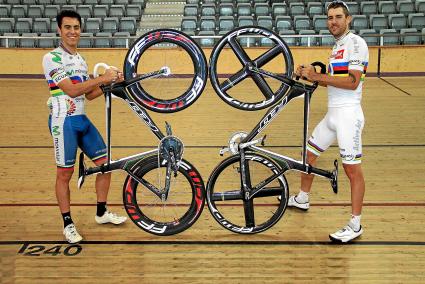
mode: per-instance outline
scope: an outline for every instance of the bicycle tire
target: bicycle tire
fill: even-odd
[[[279,186],[274,188],[268,187],[261,191],[263,196],[255,198],[267,198],[269,203],[257,204],[256,216],[262,216],[262,210],[268,211],[271,206],[275,206],[275,211],[263,222],[250,227],[245,224],[237,224],[233,219],[243,219],[240,213],[234,213],[234,207],[239,208],[238,204],[225,203],[225,201],[243,201],[244,196],[241,184],[241,174],[237,166],[240,162],[240,155],[238,154],[229,157],[222,161],[213,171],[208,180],[206,198],[209,210],[211,214],[218,223],[225,228],[233,232],[243,234],[252,234],[264,231],[275,225],[282,217],[287,207],[287,202],[289,193],[288,184],[284,175],[279,176],[277,179]],[[254,163],[265,168],[271,173],[267,177],[279,171],[279,166],[272,160],[264,156],[253,153],[246,153],[246,159],[251,162],[250,169]],[[224,176],[223,180],[226,188],[230,188],[234,184],[239,183],[239,187],[240,194],[237,193],[239,189],[221,192],[218,189],[220,182],[220,176]],[[279,201],[276,197],[278,196],[277,192],[280,192],[281,200]],[[234,173],[229,177],[228,169]],[[237,223],[243,223],[243,221],[239,220]],[[253,211],[255,206],[252,201]],[[229,193],[233,196],[230,197]],[[250,175],[252,179],[252,173]]]
[[[144,52],[155,44],[164,43],[170,43],[178,46],[188,53],[192,61],[194,69],[193,79],[189,87],[180,95],[171,99],[162,99],[156,98],[145,90],[139,82],[128,87],[127,90],[132,100],[136,103],[152,111],[163,113],[170,113],[182,110],[193,104],[199,97],[204,89],[206,84],[208,71],[206,58],[202,50],[196,42],[183,32],[170,29],[158,29],[148,32],[141,36],[132,44],[127,53],[124,62],[124,77],[126,80],[136,77],[139,61]]]
[[[127,213],[130,218],[138,227],[151,234],[163,236],[177,234],[187,229],[193,225],[202,213],[205,201],[205,190],[203,181],[199,173],[195,167],[183,159],[178,170],[178,184],[173,182],[177,180],[173,175],[170,179],[175,179],[172,183],[170,190],[170,194],[167,200],[163,201],[144,186],[140,184],[130,175],[127,176],[123,187],[123,202]],[[135,164],[130,171],[138,177],[150,180],[156,179],[157,174],[152,171],[165,169],[164,163],[158,168],[158,156],[153,156],[142,160]],[[187,200],[187,203],[182,202]]]
[[[213,48],[210,58],[209,75],[211,83],[215,91],[222,100],[233,107],[241,110],[252,111],[263,109],[272,105],[278,101],[285,94],[289,87],[283,84],[274,92],[267,83],[263,76],[251,72],[246,68],[250,65],[260,68],[267,63],[280,54],[283,55],[285,62],[285,68],[281,71],[289,77],[292,77],[293,71],[293,60],[291,52],[288,46],[282,38],[272,31],[262,27],[248,26],[243,26],[235,29],[229,32],[222,37]],[[239,36],[245,36],[250,35],[266,37],[274,43],[274,47],[262,55],[265,57],[260,60],[260,56],[253,60],[249,58],[240,44],[236,45]],[[219,58],[222,51],[226,45],[230,45],[239,58],[243,66],[241,70],[234,74],[228,79],[222,83],[219,82],[219,75],[217,69]],[[253,102],[245,102],[231,96],[227,91],[247,78],[252,78],[265,97],[265,99]],[[248,62],[243,62],[245,60]]]

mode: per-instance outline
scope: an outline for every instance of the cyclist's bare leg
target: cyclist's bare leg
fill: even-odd
[[[97,202],[106,202],[110,185],[111,177],[111,173],[106,173],[104,174],[99,174],[96,176],[96,180],[95,185],[97,197]],[[96,165],[99,166],[105,163],[107,159],[102,159],[95,162]]]
[[[358,216],[361,215],[362,208],[364,195],[365,191],[365,183],[363,174],[361,164],[343,164],[344,169],[346,174],[350,181],[351,191],[352,211],[352,215]]]
[[[55,187],[56,196],[61,213],[71,212],[70,211],[70,194],[69,183],[73,174],[74,170],[73,169],[69,169],[57,168],[56,182]]]
[[[312,184],[314,177],[314,175],[313,174],[309,174],[301,173],[301,190],[304,192],[309,193],[311,189]],[[311,166],[315,166],[318,156],[309,151],[307,151],[307,163]]]

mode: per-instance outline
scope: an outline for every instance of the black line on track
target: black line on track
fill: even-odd
[[[425,207],[425,202],[367,202],[363,204],[363,207]],[[57,203],[0,203],[0,208],[3,207],[57,207]],[[318,207],[338,207],[351,206],[351,202],[341,202],[339,203],[311,203],[311,206]],[[96,206],[96,204],[80,203],[71,204],[71,206],[76,207],[87,207]],[[232,207],[242,207],[243,205],[236,203],[228,203],[226,204],[221,204],[221,206]],[[120,203],[112,203],[107,206],[114,207],[121,207],[124,205]],[[270,206],[276,206],[276,204],[258,204],[255,206],[261,206],[265,207]],[[174,204],[174,206],[185,206],[187,205],[181,204]],[[156,206],[162,206],[160,203]]]
[[[364,145],[361,147],[368,147],[375,148],[384,147],[382,148],[391,147],[425,147],[425,144],[372,144],[368,145]],[[53,146],[0,146],[0,149],[53,149]],[[222,149],[223,145],[185,145],[185,148],[200,149]],[[113,149],[154,149],[159,146],[138,146],[120,145],[118,146],[112,146]],[[284,145],[280,146],[276,145],[267,145],[263,148],[300,148],[302,145]],[[337,145],[332,145],[331,148],[337,148]]]
[[[154,241],[150,240],[142,241],[122,241],[117,240],[113,241],[80,241],[79,245],[91,244],[100,245],[245,245],[268,246],[272,245],[279,246],[339,246],[343,244],[335,243],[329,241],[292,241],[294,240],[286,241],[244,241],[240,240],[230,241],[186,241],[182,240],[170,241]],[[415,241],[356,241],[342,245],[357,246],[425,246],[425,242]],[[70,244],[65,241],[50,241],[42,240],[38,241],[34,240],[23,240],[19,241],[15,240],[16,241],[0,241],[0,245],[13,245],[36,244]]]
[[[409,96],[411,96],[413,95],[408,92],[404,90],[390,82],[379,76],[378,77],[378,78],[386,83],[391,86],[405,94]]]

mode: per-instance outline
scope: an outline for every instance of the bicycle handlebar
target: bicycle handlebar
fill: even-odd
[[[160,69],[160,70],[147,73],[137,76],[133,78],[130,78],[121,82],[116,83],[112,83],[108,85],[101,85],[101,88],[104,93],[110,91],[112,92],[117,90],[126,88],[140,81],[161,76],[167,76],[171,74],[170,69],[169,67],[165,66]]]
[[[314,62],[310,64],[314,67],[319,66],[321,68],[320,73],[322,74],[326,74],[326,65],[324,63],[317,61]],[[297,82],[300,78],[300,76],[296,76],[296,77]],[[314,82],[314,84],[319,84],[316,82]]]

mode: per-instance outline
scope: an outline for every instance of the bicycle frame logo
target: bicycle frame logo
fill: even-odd
[[[141,110],[139,106],[134,102],[133,101],[126,98],[125,100],[131,108],[145,123],[152,131],[157,132],[158,132],[158,129],[154,124],[151,119],[147,116],[145,112]]]
[[[259,128],[257,133],[260,133],[274,118],[284,107],[288,102],[288,97],[286,97],[279,103],[281,104],[276,105],[272,111],[266,116],[264,118],[260,123]]]

